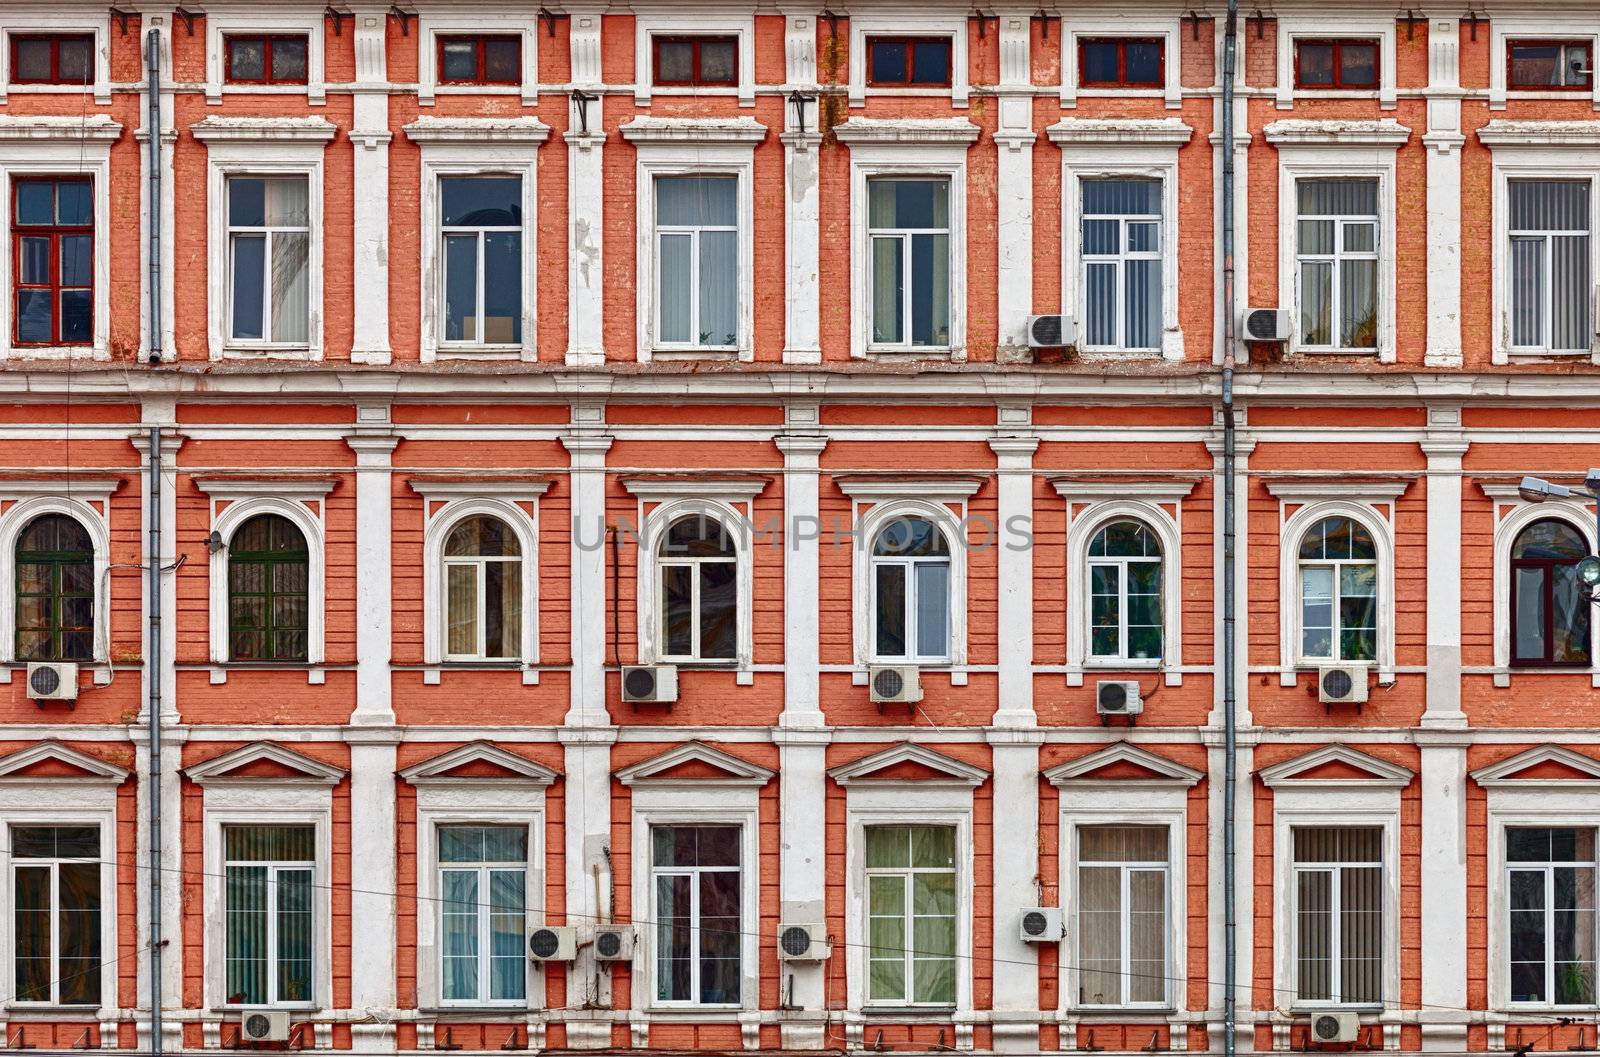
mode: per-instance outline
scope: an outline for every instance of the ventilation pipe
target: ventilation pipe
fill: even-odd
[[[162,861],[162,753],[161,744],[162,680],[162,549],[161,526],[162,436],[159,426],[149,430],[147,501],[148,534],[147,567],[148,640],[146,650],[149,738],[148,800],[150,812],[148,840],[150,1054],[161,1057],[163,1048],[162,1025],[163,886]],[[160,269],[161,189],[161,107],[159,91],[160,33],[151,28],[146,36],[148,163],[148,321],[149,361],[153,364],[161,362],[161,273]]]
[[[1223,857],[1224,941],[1223,1027],[1225,1057],[1236,1057],[1237,924],[1236,919],[1236,808],[1237,764],[1235,626],[1237,604],[1235,574],[1236,552],[1235,420],[1233,399],[1236,302],[1234,262],[1235,208],[1234,86],[1237,42],[1237,0],[1228,0],[1223,43],[1221,108],[1222,158],[1222,317],[1223,349],[1221,395],[1223,423],[1223,703],[1225,736]]]

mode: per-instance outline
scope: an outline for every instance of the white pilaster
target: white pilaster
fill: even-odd
[[[1466,1050],[1466,1009],[1468,1005],[1467,946],[1461,939],[1467,934],[1466,796],[1468,735],[1464,732],[1418,730],[1414,736],[1420,748],[1421,814],[1420,890],[1421,894],[1421,1004],[1429,1012],[1422,1027],[1422,1047],[1424,1051],[1462,1053]]]
[[[819,458],[828,438],[814,433],[784,433],[774,438],[785,459],[784,502],[784,630],[785,701],[780,723],[786,727],[822,727],[826,723],[820,708],[819,681],[819,558],[821,526],[819,508]],[[817,404],[811,403],[787,408],[788,425],[798,428],[817,429]]]
[[[1033,147],[1036,137],[1033,126],[1030,56],[1031,11],[1018,10],[999,14],[1000,83],[997,90],[999,125],[994,134],[997,154],[997,236],[998,356],[1002,361],[1027,359],[1026,317],[1033,312]]]
[[[395,729],[348,728],[345,733],[350,753],[351,858],[358,872],[351,901],[351,929],[359,954],[351,963],[351,1009],[369,1014],[385,1030],[353,1034],[352,1043],[356,1052],[393,1053],[395,1046],[391,1021],[397,1000],[395,982],[396,902],[395,898],[397,849],[395,776],[399,731]]]
[[[1461,318],[1461,266],[1460,251],[1462,230],[1461,175],[1463,136],[1461,129],[1462,92],[1459,75],[1459,33],[1454,18],[1434,18],[1429,23],[1429,86],[1427,90],[1428,130],[1422,139],[1427,151],[1427,339],[1425,362],[1428,366],[1460,366],[1463,361]]]
[[[353,12],[356,73],[353,102],[353,126],[348,134],[353,148],[353,178],[356,189],[352,221],[354,252],[353,340],[350,359],[355,363],[388,364],[391,360],[388,299],[389,145],[386,46],[387,9],[383,7],[360,7]]]
[[[356,455],[356,573],[357,699],[351,724],[384,726],[394,723],[391,686],[391,502],[391,457],[399,439],[388,434],[389,418],[388,405],[358,405],[358,433],[345,439]]]
[[[998,702],[992,725],[999,727],[1032,727],[1036,725],[1033,703],[1033,581],[1032,536],[1033,491],[1032,461],[1039,442],[1037,436],[1015,434],[992,437],[988,443],[997,458],[997,523],[991,536],[997,548],[997,611],[1019,615],[1017,620],[1007,622],[1007,630],[998,641]],[[1032,423],[1027,406],[1001,407],[1002,420],[1008,413],[1023,416],[1028,421],[1015,424],[1025,428]]]
[[[607,607],[605,531],[605,457],[613,438],[602,433],[575,431],[561,438],[570,455],[571,530],[570,580],[571,588],[571,698],[566,724],[573,727],[610,726],[610,718],[606,708],[605,632]]]
[[[1427,522],[1426,551],[1428,592],[1426,609],[1427,649],[1426,705],[1422,723],[1424,727],[1459,727],[1467,721],[1461,709],[1462,615],[1461,603],[1462,461],[1469,444],[1461,432],[1462,419],[1460,406],[1429,406],[1428,433],[1420,445],[1427,458],[1426,495]]]
[[[604,364],[603,206],[605,185],[603,165],[604,124],[600,40],[602,18],[600,8],[568,9],[570,21],[571,76],[575,91],[595,98],[582,99],[569,96],[568,130],[564,137],[568,150],[569,329],[566,365],[589,366]]]
[[[819,259],[820,221],[819,193],[820,97],[817,93],[816,19],[814,9],[786,13],[785,47],[787,83],[802,95],[801,101],[785,103],[786,127],[780,137],[785,147],[785,266],[786,270],[784,363],[809,364],[821,363]]]
[[[146,79],[146,46],[144,38],[152,30],[159,34],[160,133],[162,148],[161,186],[157,212],[160,241],[160,308],[162,349],[160,354],[163,362],[170,362],[178,358],[175,346],[173,261],[174,251],[175,179],[172,153],[178,137],[173,115],[174,79],[171,55],[172,6],[146,8],[142,20],[144,32],[139,45],[141,83]],[[148,106],[141,96],[137,139],[140,149],[140,265],[139,280],[141,289],[139,347],[140,360],[147,360],[151,351],[149,341],[149,314],[152,302],[149,280],[149,237],[152,214],[150,191]]]
[[[993,802],[998,813],[993,828],[993,932],[992,953],[997,969],[993,982],[993,1050],[998,1053],[1039,1053],[1038,974],[1031,966],[1037,962],[1038,946],[1022,941],[1019,926],[1020,909],[1040,904],[1039,871],[1039,745],[1043,739],[1043,731],[994,729],[988,735],[992,756]],[[1005,613],[1007,603],[1002,599],[1000,609]]]
[[[612,886],[610,843],[611,817],[611,749],[617,738],[617,728],[568,726],[556,732],[564,747],[566,894],[566,924],[582,927],[610,918],[614,909],[609,905]],[[610,1021],[602,1016],[590,1022],[576,1011],[611,1007],[611,973],[594,958],[592,944],[580,948],[567,973],[566,1007],[573,1012],[568,1021],[568,1048],[601,1049],[611,1046]]]

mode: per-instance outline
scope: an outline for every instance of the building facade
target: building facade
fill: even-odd
[[[270,1049],[457,1050],[1221,1051],[1225,969],[1224,504],[1234,495],[1237,1036],[1241,1051],[1313,1050],[1312,1019],[1332,1013],[1333,1048],[1466,1053],[1597,1049],[1598,641],[1577,563],[1600,544],[1588,499],[1523,500],[1523,474],[1574,484],[1596,462],[1600,14],[1565,1],[1461,10],[1284,1],[1240,15],[1232,141],[1222,135],[1223,15],[1218,5],[694,4],[370,3],[12,4],[0,8],[0,389],[0,826],[0,1023],[5,1049],[150,1051],[154,983],[166,1052],[238,1048],[245,1013],[266,1009]],[[1238,301],[1261,340],[1224,348],[1221,238],[1224,153],[1233,156]],[[1222,363],[1232,353],[1237,457],[1225,481]],[[1032,316],[1062,316],[1058,348],[1029,348]]]

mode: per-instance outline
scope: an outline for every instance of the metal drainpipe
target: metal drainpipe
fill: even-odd
[[[1223,695],[1225,746],[1224,783],[1224,983],[1223,996],[1225,1057],[1234,1057],[1236,1050],[1237,977],[1236,898],[1236,809],[1237,763],[1235,631],[1236,608],[1235,423],[1233,396],[1235,324],[1234,247],[1235,220],[1234,197],[1234,85],[1237,39],[1237,0],[1228,0],[1223,45],[1222,92],[1222,227],[1223,273],[1222,304],[1223,355],[1221,404],[1223,417]]]
[[[149,838],[149,949],[151,1056],[160,1057],[163,1049],[162,1026],[162,853],[161,786],[162,636],[161,429],[153,426],[149,432],[148,475],[148,638],[146,662],[148,669],[149,774],[147,799],[150,805]],[[148,85],[147,131],[149,136],[148,279],[149,362],[159,364],[161,357],[160,225],[161,221],[161,108],[159,94],[159,30],[152,29],[147,33],[146,58]]]

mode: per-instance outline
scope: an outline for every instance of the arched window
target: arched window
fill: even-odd
[[[1097,659],[1150,660],[1162,658],[1163,633],[1161,548],[1155,533],[1142,523],[1130,520],[1117,520],[1103,527],[1091,541],[1088,553],[1090,596],[1090,657]]]
[[[1301,538],[1298,561],[1301,658],[1309,660],[1348,661],[1377,661],[1378,568],[1375,543],[1369,531],[1351,518],[1336,516],[1319,520]]]
[[[671,523],[657,548],[663,658],[687,661],[711,661],[734,660],[737,647],[737,557],[734,542],[722,522],[707,514],[690,514]]]
[[[304,534],[287,518],[278,514],[259,514],[244,522],[233,534],[228,547],[229,623],[230,659],[237,661],[304,661],[308,660],[309,624],[309,550]]]
[[[1513,542],[1510,560],[1512,644],[1511,663],[1522,665],[1587,665],[1590,661],[1590,600],[1577,575],[1577,562],[1590,552],[1585,539],[1577,529],[1565,521],[1547,518],[1534,522],[1522,530]]]
[[[89,533],[76,519],[64,514],[46,514],[31,521],[21,533],[16,544],[16,657],[22,661],[92,661],[94,654],[94,615],[95,595],[93,547]]]
[[[948,543],[938,528],[926,519],[908,517],[891,520],[875,537],[871,553],[874,645],[874,654],[879,658],[938,661],[950,659],[950,588],[951,558]]]
[[[522,629],[522,555],[520,542],[510,526],[500,519],[479,514],[465,519],[451,530],[444,547],[445,659],[452,660],[514,659],[520,656]]]

